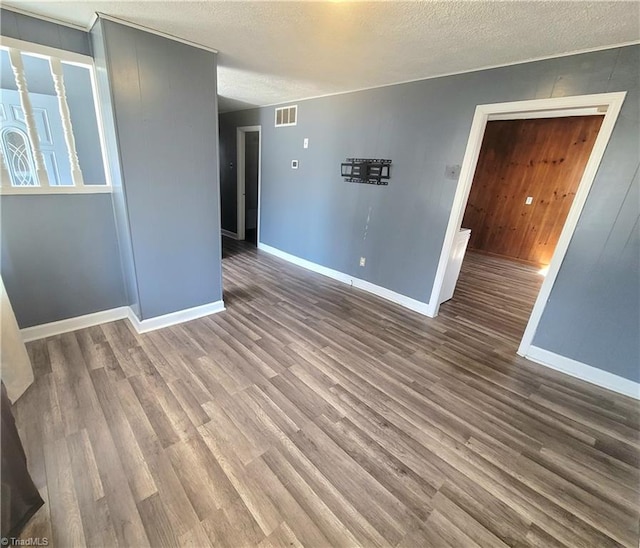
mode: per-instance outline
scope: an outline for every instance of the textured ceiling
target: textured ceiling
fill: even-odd
[[[640,40],[640,2],[533,1],[487,2],[483,1],[363,2],[256,2],[182,1],[162,2],[140,1],[35,2],[14,0],[4,4],[86,27],[95,12],[101,12],[214,48],[219,51],[219,92],[221,110],[233,110],[382,85],[631,42]]]

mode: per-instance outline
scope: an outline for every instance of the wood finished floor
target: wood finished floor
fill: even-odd
[[[639,546],[639,426],[638,403],[515,357],[514,353],[540,280],[528,268],[472,253],[466,261],[455,299],[443,306],[441,316],[433,320],[232,241],[226,241],[223,265],[226,312],[144,335],[136,335],[125,320],[30,343],[28,349],[35,366],[36,382],[14,407],[33,477],[46,502],[22,536],[48,537],[54,546],[301,546],[541,546]],[[500,274],[509,272],[517,281],[510,289]]]

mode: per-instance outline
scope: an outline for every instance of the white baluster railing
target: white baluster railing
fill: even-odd
[[[19,50],[10,48],[9,53],[10,62],[25,119],[25,122],[34,160],[37,178],[40,186],[49,187],[49,181],[43,155],[41,151],[39,138],[29,95],[21,54]]]
[[[69,110],[64,82],[62,63],[58,58],[51,57],[49,60],[60,113],[65,141],[67,146],[68,154],[72,178],[75,186],[84,186],[83,178],[79,163]]]

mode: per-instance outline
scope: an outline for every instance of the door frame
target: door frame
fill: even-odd
[[[245,240],[245,196],[246,192],[245,169],[246,143],[246,132],[258,132],[259,136],[258,161],[258,193],[257,216],[257,242],[260,242],[261,183],[262,143],[261,125],[238,127],[236,131],[237,161],[237,217],[236,234],[238,240]]]
[[[447,265],[453,249],[454,238],[461,226],[475,172],[487,122],[496,119],[543,118],[591,114],[604,114],[604,118],[553,255],[517,352],[521,356],[527,355],[575,229],[626,96],[626,92],[608,93],[480,105],[476,107],[452,208],[447,227],[427,312],[430,317],[437,316],[440,305],[439,301]]]

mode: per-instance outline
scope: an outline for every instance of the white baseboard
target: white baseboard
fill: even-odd
[[[288,262],[331,278],[347,284],[352,284],[352,277],[346,274],[312,262],[288,253],[260,242],[258,244],[258,249],[285,260]]]
[[[222,300],[191,308],[140,321],[131,308],[126,306],[72,318],[32,327],[26,328],[20,330],[23,342],[28,342],[110,322],[124,319],[128,319],[136,331],[140,334],[199,318],[225,310],[224,303]]]
[[[127,318],[129,315],[130,308],[125,306],[58,321],[22,329],[20,331],[23,341],[28,342],[69,332],[97,325]]]
[[[225,308],[223,300],[219,300],[211,303],[206,304],[143,320],[139,320],[131,308],[128,317],[135,330],[140,334],[178,324],[223,311]]]
[[[364,280],[356,278],[352,278],[353,282],[353,286],[400,305],[411,310],[426,316],[433,317],[429,312],[429,304],[417,300],[380,286],[376,285]]]
[[[640,400],[640,383],[635,382],[600,369],[534,346],[530,346],[525,356],[528,359],[545,366],[596,385],[630,397],[636,399]]]
[[[221,232],[223,236],[226,236],[233,239],[238,239],[238,237],[237,233],[232,232],[225,229],[221,229]]]
[[[341,282],[373,294],[424,315],[430,316],[428,303],[422,302],[369,282],[329,268],[285,252],[281,250],[260,242],[258,242],[258,249],[283,259],[293,264],[326,276]]]

